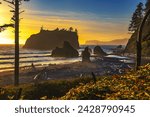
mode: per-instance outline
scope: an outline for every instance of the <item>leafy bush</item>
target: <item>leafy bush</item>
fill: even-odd
[[[139,100],[146,99],[144,100],[150,99],[150,64],[148,64],[146,65],[141,67],[139,71],[135,72],[126,73],[125,75],[119,76],[121,75],[116,75],[108,77],[102,78],[104,79],[99,79],[99,80],[96,84],[90,83],[89,83],[85,85],[81,85],[75,88],[73,88],[64,96],[59,99],[70,100],[79,100],[86,99],[93,100],[97,99],[114,100],[125,100],[123,99],[132,100]]]

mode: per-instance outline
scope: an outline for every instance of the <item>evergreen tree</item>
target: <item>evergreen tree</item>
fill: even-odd
[[[147,0],[146,4],[145,5],[145,12],[147,12],[150,8],[150,0]]]
[[[133,12],[132,21],[131,19],[130,24],[128,30],[131,32],[135,32],[138,28],[143,18],[143,10],[144,12],[143,7],[143,3],[140,2],[137,6],[137,7],[134,13]]]
[[[150,8],[150,0],[147,0],[147,1],[145,5],[145,13],[147,13]],[[149,25],[150,23],[150,16],[148,16],[147,21],[147,25]]]

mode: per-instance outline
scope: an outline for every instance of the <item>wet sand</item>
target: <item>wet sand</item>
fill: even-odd
[[[48,64],[50,65],[46,67],[46,74],[47,74],[46,79],[40,79],[40,81],[44,80],[48,80],[67,79],[73,78],[88,77],[86,76],[90,77],[92,72],[97,76],[109,75],[116,74],[120,74],[121,70],[126,69],[127,65],[125,67],[124,64],[122,62],[112,61],[108,61],[100,59],[98,59],[94,61],[89,63],[77,62],[69,64],[62,64],[58,65],[54,64]],[[45,67],[46,66],[39,66],[41,67],[36,67],[36,70],[28,67],[29,68],[20,69],[20,76],[19,81],[20,79],[20,84],[29,83],[34,83],[35,81],[34,79],[37,74],[41,73],[41,72]],[[1,72],[0,75],[0,87],[11,85],[13,85],[14,75],[13,71],[8,71],[10,72]]]

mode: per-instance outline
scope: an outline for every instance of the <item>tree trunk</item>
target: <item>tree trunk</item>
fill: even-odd
[[[138,37],[136,43],[137,49],[136,47],[137,51],[137,55],[136,58],[137,56],[136,63],[136,70],[139,70],[139,68],[141,65],[142,51],[142,42],[141,44],[143,30],[145,23],[150,13],[150,9],[149,9],[144,18],[143,19],[143,20],[139,28],[138,33]]]
[[[14,85],[17,86],[19,85],[19,0],[15,0],[15,65],[14,80]]]

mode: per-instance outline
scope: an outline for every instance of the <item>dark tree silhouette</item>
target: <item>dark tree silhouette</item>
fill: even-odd
[[[145,12],[149,12],[148,11],[150,8],[150,0],[147,0],[146,4],[145,5]]]
[[[9,11],[13,13],[13,17],[10,19],[14,22],[15,34],[15,66],[14,81],[14,85],[17,86],[19,85],[19,24],[20,18],[19,20],[19,15],[25,11],[20,11],[20,7],[19,7],[22,3],[22,1],[31,1],[29,0],[2,0],[8,3],[9,4],[10,4],[9,6],[12,10]]]
[[[97,79],[96,81],[96,77],[94,73],[92,71],[92,78],[94,83],[96,83]]]
[[[146,14],[143,19],[140,25],[138,32],[138,37],[136,42],[137,46],[137,55],[136,66],[136,70],[138,70],[140,65],[141,65],[141,60],[142,50],[142,46],[141,42],[142,38],[143,29],[147,19],[150,13],[150,8],[146,13]]]
[[[5,30],[5,28],[10,27],[14,27],[14,24],[5,24],[1,26],[0,27],[0,32]],[[1,1],[0,4],[2,4]]]
[[[78,30],[76,29],[75,30],[75,31],[78,35]]]
[[[145,12],[149,12],[148,11],[150,8],[150,0],[147,0],[145,4]],[[147,21],[148,26],[150,22],[150,16],[148,16]]]
[[[71,28],[70,26],[69,31],[72,32],[73,30],[72,26]]]
[[[0,32],[5,30],[6,28],[10,27],[14,27],[14,24],[5,24],[1,26],[0,27]]]
[[[130,24],[128,30],[131,32],[135,32],[138,28],[143,18],[143,3],[140,2],[137,6],[137,7],[134,13],[133,12],[132,21],[131,19]]]

